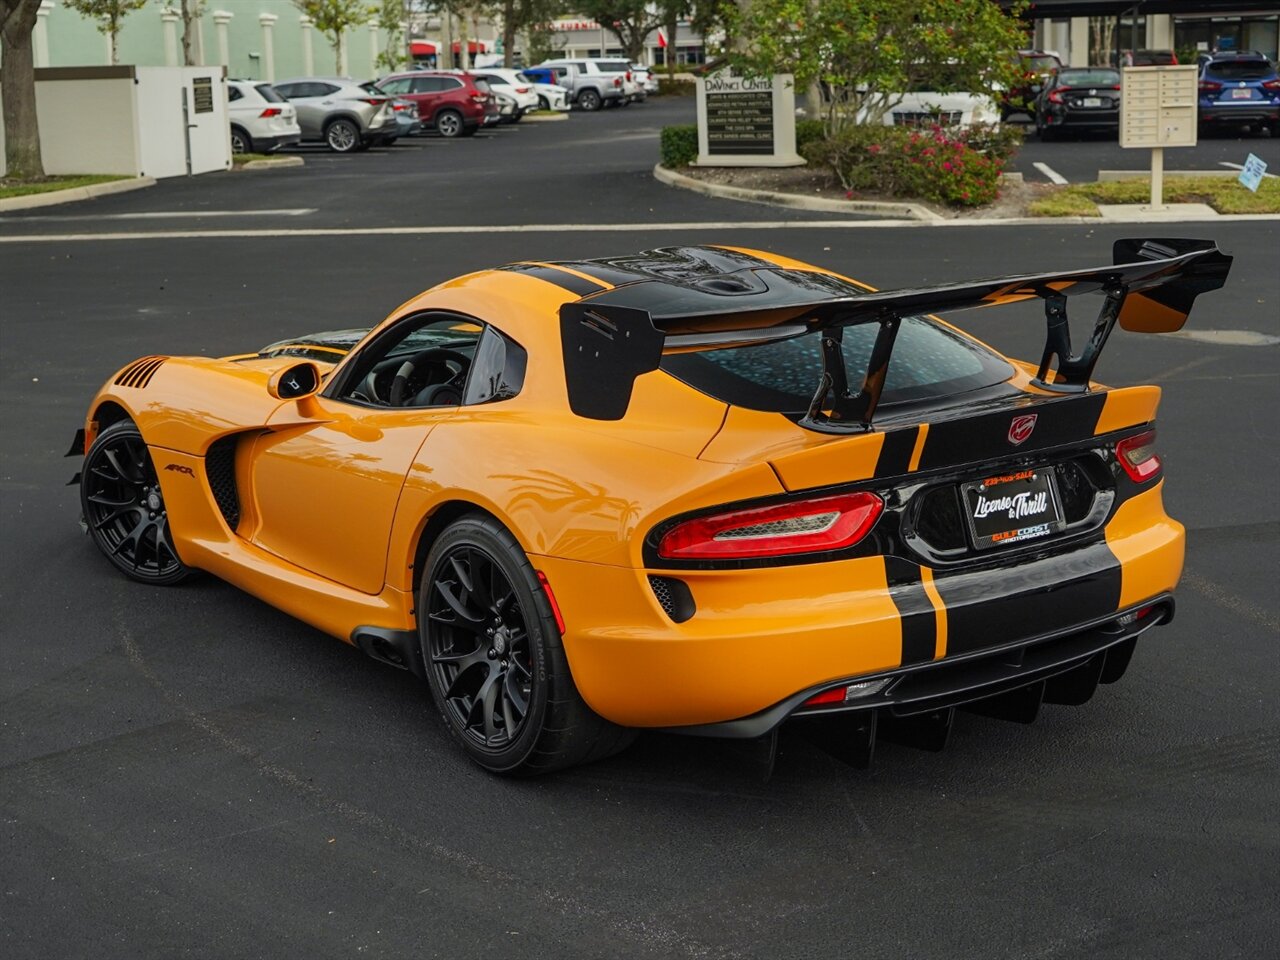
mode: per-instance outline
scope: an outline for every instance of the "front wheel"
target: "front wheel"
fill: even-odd
[[[99,434],[86,456],[82,470],[81,495],[83,517],[94,543],[113,565],[131,579],[153,585],[169,585],[185,579],[191,572],[180,560],[170,538],[165,503],[150,454],[138,428],[131,420],[113,423]]]
[[[419,631],[427,676],[433,700],[452,736],[478,765],[494,773],[532,776],[605,757],[622,749],[634,738],[634,732],[615,726],[591,711],[579,695],[570,673],[556,620],[532,566],[513,536],[493,518],[478,514],[461,517],[441,534],[428,553],[418,597]]]
[[[330,150],[337,153],[348,153],[353,152],[361,148],[363,142],[358,128],[351,120],[339,119],[329,124],[325,131],[325,140]]]

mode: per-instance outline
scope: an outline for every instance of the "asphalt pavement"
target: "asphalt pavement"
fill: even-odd
[[[184,181],[57,211],[80,221],[0,220],[0,235],[67,233],[68,239],[0,244],[0,512],[4,544],[0,587],[0,957],[572,957],[1255,958],[1280,955],[1275,913],[1280,857],[1275,800],[1280,767],[1280,605],[1273,582],[1280,565],[1280,419],[1280,222],[1116,227],[1066,225],[878,228],[687,194],[652,183],[656,129],[677,106],[652,103],[557,124],[581,149],[552,151],[532,127],[458,145],[429,141],[414,153],[309,159],[308,168]],[[519,259],[589,257],[678,243],[723,243],[769,249],[838,268],[881,288],[1109,263],[1112,239],[1143,234],[1212,237],[1237,258],[1227,287],[1198,300],[1190,329],[1251,334],[1201,339],[1116,333],[1097,371],[1104,382],[1161,384],[1160,440],[1169,512],[1188,526],[1188,560],[1174,623],[1145,637],[1127,676],[1081,708],[1047,706],[1032,727],[961,714],[950,747],[938,755],[882,743],[872,773],[856,773],[800,738],[784,735],[776,774],[766,785],[724,744],[652,733],[603,763],[528,782],[492,778],[470,765],[438,725],[424,687],[212,578],[157,590],[123,581],[79,531],[74,459],[62,458],[93,391],[124,362],[146,353],[234,353],[307,331],[372,324],[421,288],[465,271]],[[101,241],[74,236],[188,226],[192,211],[296,208],[318,213],[254,216],[264,236]],[[631,230],[451,231],[411,236],[271,236],[308,219],[347,226],[637,223]],[[959,317],[962,324],[1014,355],[1039,356],[1043,315],[1018,306]],[[379,178],[377,165],[420,156],[422,169]],[[106,220],[106,216],[185,211],[181,218]]]

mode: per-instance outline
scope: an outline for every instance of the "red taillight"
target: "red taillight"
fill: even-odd
[[[477,93],[478,94],[472,94],[471,97],[472,101],[479,104],[485,103],[487,99],[486,95]]]
[[[1152,430],[1119,441],[1116,446],[1117,460],[1128,476],[1134,481],[1140,483],[1148,481],[1159,475],[1162,469],[1162,464],[1155,450],[1156,431]]]
[[[1109,89],[1117,91],[1122,90],[1121,85],[1117,84],[1112,86],[1107,89]]]
[[[616,87],[622,87],[622,82],[621,78],[614,77],[613,84]]]
[[[1060,104],[1064,103],[1061,91],[1055,90],[1049,93],[1047,98],[1050,102]]]
[[[515,89],[517,93],[522,94],[526,94],[530,91],[528,87],[517,87]]]
[[[834,703],[844,703],[846,698],[846,693],[843,687],[828,689],[805,700],[803,706],[816,706]]]
[[[1260,86],[1266,90],[1273,92],[1280,92],[1280,79],[1273,79],[1271,80],[1263,81]]]
[[[667,559],[700,560],[761,558],[844,549],[854,545],[867,535],[882,511],[883,501],[874,493],[859,492],[850,494],[793,502],[702,517],[680,523],[663,535],[658,547],[659,556]]]
[[[625,73],[625,78],[628,82],[632,81],[632,73],[629,71]]]
[[[1224,87],[1222,83],[1212,81],[1202,80],[1199,84],[1199,89],[1201,93],[1208,93],[1220,91]]]
[[[260,118],[269,118],[281,115],[283,111],[281,108],[271,107],[264,109],[260,115]]]

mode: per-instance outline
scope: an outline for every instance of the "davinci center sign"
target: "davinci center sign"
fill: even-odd
[[[702,166],[799,166],[806,162],[796,153],[794,83],[793,75],[782,74],[761,78],[736,77],[725,72],[697,80],[697,109],[699,152],[696,164]]]

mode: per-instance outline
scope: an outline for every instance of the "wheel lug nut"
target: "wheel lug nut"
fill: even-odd
[[[490,636],[494,635],[495,630],[491,627],[486,630],[486,635]]]

